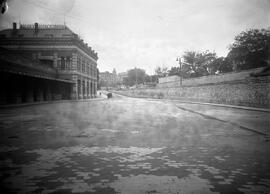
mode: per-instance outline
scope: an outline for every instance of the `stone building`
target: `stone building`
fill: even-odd
[[[123,84],[124,79],[128,77],[128,73],[126,72],[121,72],[123,73],[118,73],[117,78],[118,78],[118,82],[121,82],[119,83]]]
[[[117,75],[115,71],[112,72],[114,73],[111,73],[107,71],[103,72],[100,72],[99,77],[99,79],[101,87],[115,87],[117,83]]]
[[[96,52],[79,38],[79,36],[73,32],[65,25],[40,25],[36,23],[33,25],[21,25],[17,29],[17,24],[13,22],[13,28],[0,31],[0,47],[12,51],[29,58],[35,62],[56,70],[57,79],[64,80],[68,80],[72,82],[68,98],[71,99],[81,99],[92,98],[96,96],[97,84],[97,64],[98,56]],[[61,90],[60,86],[59,90]]]
[[[119,87],[123,85],[124,83],[124,79],[128,77],[128,73],[126,72],[118,73],[117,75],[115,68],[112,73],[108,72],[109,71],[102,72],[101,71],[99,76],[100,76],[99,80],[101,87]]]
[[[63,100],[71,98],[71,91],[73,87],[76,83],[71,80],[63,79],[59,78],[57,71],[57,69],[35,61],[28,57],[17,53],[17,51],[8,50],[0,47],[0,86],[1,90],[0,95],[0,105],[38,102],[42,101]]]

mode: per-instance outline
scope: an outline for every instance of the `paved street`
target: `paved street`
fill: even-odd
[[[18,193],[136,193],[253,193],[270,193],[270,140],[268,136],[247,129],[250,125],[253,130],[257,126],[266,132],[270,113],[259,112],[207,106],[207,111],[198,106],[178,103],[121,97],[115,97],[111,99],[100,99],[84,102],[70,102],[21,107],[0,110],[0,143],[1,193],[13,192]],[[247,124],[249,117],[253,119],[249,126],[240,127]],[[230,112],[238,116],[237,118],[230,116]],[[204,116],[205,113],[211,113],[211,117]],[[233,122],[225,122],[221,120],[229,120]],[[215,115],[219,119],[212,119]]]

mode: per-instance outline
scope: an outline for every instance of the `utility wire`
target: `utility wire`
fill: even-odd
[[[81,22],[82,23],[87,24],[88,26],[89,22],[90,21],[87,21],[82,18],[78,16],[67,14],[64,13],[66,12],[61,12],[58,10],[50,8],[44,5],[44,4],[37,0],[38,1],[33,2],[29,0],[25,0],[25,2],[36,7],[49,11],[65,17],[71,18]],[[79,37],[81,37],[81,35],[79,32]],[[64,18],[64,23],[66,23],[65,19]],[[37,3],[38,2],[40,3]]]
[[[87,21],[78,16],[67,14],[64,12],[60,12],[59,10],[53,9],[50,8],[46,6],[39,1],[31,2],[29,0],[25,0],[26,3],[33,5],[36,7],[50,11],[55,13],[59,15],[62,15],[66,17],[72,18],[76,20],[78,20],[84,23],[87,23]],[[40,3],[37,3],[38,2]]]

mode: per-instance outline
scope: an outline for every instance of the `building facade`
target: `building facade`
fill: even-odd
[[[118,73],[117,78],[119,83],[120,82],[122,85],[124,81],[124,79],[128,77],[128,73],[126,72],[121,72],[123,73]]]
[[[0,31],[0,47],[3,48],[14,51],[24,56],[31,58],[31,60],[35,61],[45,66],[55,69],[57,74],[57,78],[63,80],[68,80],[73,83],[70,90],[70,99],[84,99],[96,97],[97,85],[97,64],[98,56],[96,52],[79,38],[79,36],[73,32],[65,25],[40,25],[36,23],[33,25],[20,25],[18,29],[16,23],[13,23],[13,28]]]
[[[115,87],[117,84],[117,75],[115,71],[112,73],[111,73],[107,71],[103,72],[100,72],[99,76],[100,86],[103,87]]]
[[[0,105],[37,102],[44,101],[60,100],[71,99],[71,91],[73,87],[76,83],[71,80],[63,79],[59,78],[57,71],[58,70],[51,67],[32,60],[31,58],[22,55],[17,53],[17,51],[13,51],[1,48],[0,49],[0,86],[1,90],[0,95]]]

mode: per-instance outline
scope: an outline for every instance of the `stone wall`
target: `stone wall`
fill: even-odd
[[[162,88],[148,89],[142,89],[122,91],[118,91],[119,94],[135,97],[163,98],[170,99],[176,99],[188,101],[204,102],[208,102],[225,104],[238,105],[258,107],[266,108],[270,108],[270,75],[265,77],[256,78],[246,77],[242,79],[231,81],[231,80],[213,83],[205,84],[199,84],[191,86],[173,87]]]
[[[163,83],[178,82],[180,81],[180,77],[177,75],[172,75],[174,76],[169,76],[158,78],[158,83],[163,84]]]

